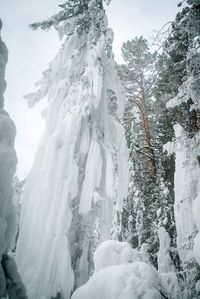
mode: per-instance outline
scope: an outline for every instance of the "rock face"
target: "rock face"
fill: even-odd
[[[8,58],[8,51],[6,46],[0,37],[0,263],[0,298],[1,298],[7,295],[11,298],[26,298],[24,287],[17,284],[20,280],[16,270],[16,266],[14,260],[9,256],[7,254],[12,247],[16,231],[16,211],[12,199],[12,182],[13,176],[16,170],[17,159],[14,147],[14,141],[16,133],[16,129],[14,124],[7,112],[3,109],[4,103],[4,99],[3,95],[6,87],[6,82],[4,78],[5,74],[5,69]],[[0,31],[2,27],[2,23],[0,19]]]

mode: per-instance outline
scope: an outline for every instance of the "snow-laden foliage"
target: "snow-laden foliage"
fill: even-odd
[[[125,242],[108,241],[101,244],[99,248],[95,251],[94,257],[95,265],[95,272],[88,282],[73,293],[72,299],[138,299],[162,299],[158,273],[154,267],[146,263],[142,262],[142,255],[131,248],[129,244]]]
[[[64,8],[60,13],[46,21],[32,25],[33,28],[40,27],[44,29],[54,25],[60,36],[66,38],[58,54],[50,64],[41,81],[38,82],[39,90],[35,93],[27,96],[30,105],[34,105],[44,97],[48,97],[48,106],[45,113],[46,123],[46,129],[39,146],[33,166],[26,182],[22,203],[19,236],[16,253],[17,263],[30,299],[41,298],[61,297],[66,299],[70,298],[71,291],[86,282],[93,268],[92,255],[95,246],[94,233],[96,227],[101,241],[110,238],[114,200],[120,210],[123,200],[127,194],[129,165],[127,161],[128,155],[124,134],[124,130],[119,120],[123,115],[123,100],[121,86],[115,68],[112,51],[113,31],[107,28],[107,21],[101,0],[74,1],[71,0],[60,7]],[[117,115],[109,113],[110,90],[116,95]]]
[[[113,240],[109,240],[104,242],[96,249],[96,250],[94,254],[94,262],[95,272],[96,272],[104,268],[114,265],[120,265],[137,261],[141,261],[143,260],[141,255],[138,251],[133,249],[128,242],[120,242]]]
[[[200,107],[199,102],[200,94],[199,83],[200,73],[199,71],[200,51],[199,37],[200,33],[200,8],[199,1],[191,0],[187,0],[188,5],[177,16],[172,26],[172,30],[165,46],[165,54],[167,53],[166,61],[161,74],[160,86],[169,86],[164,91],[173,97],[167,104],[167,108],[172,110],[174,114],[172,126],[174,123],[174,139],[172,143],[168,143],[164,148],[170,153],[175,153],[175,174],[174,179],[175,201],[174,205],[177,235],[177,248],[182,263],[184,283],[184,292],[183,293],[186,298],[198,298],[199,294],[198,288],[198,284],[200,277],[200,263],[199,254],[200,250],[199,235],[199,210],[199,196],[200,192],[199,185],[199,169],[200,161],[199,154],[200,150],[199,146],[200,138],[199,134],[200,122]],[[173,67],[173,75],[170,79],[170,74]]]
[[[134,39],[123,44],[122,48],[122,52],[125,64],[119,65],[118,69],[126,91],[126,100],[124,120],[127,143],[130,150],[131,174],[129,188],[129,194],[123,206],[123,210],[121,218],[121,232],[120,237],[124,240],[129,240],[134,248],[139,248],[144,245],[146,247],[150,260],[157,267],[158,235],[158,228],[163,226],[168,230],[173,241],[172,245],[175,246],[175,227],[173,211],[174,196],[173,185],[173,159],[167,157],[163,152],[163,140],[169,138],[170,133],[174,130],[167,129],[168,123],[168,118],[165,105],[155,97],[155,90],[157,77],[159,71],[157,65],[157,54],[151,52],[148,45],[148,41],[141,36]]]

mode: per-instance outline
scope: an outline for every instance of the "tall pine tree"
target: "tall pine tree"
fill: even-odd
[[[45,73],[42,80],[38,84],[41,88],[35,93],[27,96],[30,105],[33,105],[47,95],[49,104],[46,113],[46,130],[41,142],[30,174],[26,182],[23,198],[20,221],[19,237],[16,254],[20,272],[27,287],[28,295],[30,299],[45,297],[50,298],[63,298],[68,299],[73,289],[81,285],[87,281],[93,269],[92,262],[92,255],[96,241],[94,237],[94,229],[98,231],[97,235],[100,235],[100,242],[110,238],[110,230],[112,222],[113,204],[116,199],[116,164],[118,164],[118,207],[127,193],[128,163],[127,151],[123,127],[109,111],[110,89],[114,93],[117,99],[118,119],[123,117],[123,103],[118,77],[114,67],[112,48],[113,33],[108,27],[102,0],[70,0],[61,6],[62,10],[57,14],[46,21],[32,24],[33,30],[39,27],[46,29],[54,26],[61,37],[65,38],[62,48]]]

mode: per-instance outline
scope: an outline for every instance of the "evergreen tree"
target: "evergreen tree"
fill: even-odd
[[[179,196],[180,190],[177,189],[181,182],[189,172],[191,162],[195,171],[199,162],[195,155],[198,147],[199,115],[200,112],[199,107],[200,83],[199,79],[200,71],[199,65],[200,57],[199,51],[200,47],[199,37],[200,31],[200,4],[199,0],[188,0],[186,5],[176,17],[172,25],[171,32],[164,45],[163,53],[160,57],[159,62],[159,78],[155,89],[156,99],[165,103],[170,100],[167,105],[168,108],[165,115],[170,115],[171,120],[168,127],[170,129],[163,136],[166,142],[172,140],[176,146],[175,153],[176,155],[175,176],[174,182],[175,186],[175,213],[177,233],[177,244],[182,264],[184,270],[183,275],[185,279],[184,291],[186,298],[198,298],[195,288],[195,284],[199,278],[199,266],[192,256],[193,244],[198,230],[196,230],[196,224],[191,219],[192,211],[184,207],[192,206],[195,191],[187,194],[185,193]],[[191,185],[195,186],[197,183],[191,173],[191,180],[189,189]],[[174,127],[177,136],[174,136],[173,125],[178,123],[180,125]],[[180,157],[185,152],[185,157],[182,162],[179,161]],[[187,229],[181,230],[187,221]],[[181,171],[180,176],[176,174]],[[185,181],[186,187],[187,191],[187,181]],[[192,146],[193,150],[189,147]]]
[[[123,127],[114,115],[116,111],[111,112],[110,93],[116,98],[118,120],[123,117],[123,99],[121,95],[120,84],[115,68],[112,51],[113,32],[107,28],[107,21],[102,0],[70,0],[61,6],[62,10],[57,14],[46,21],[32,24],[33,29],[40,27],[44,30],[54,26],[61,37],[66,37],[62,47],[39,83],[39,89],[36,93],[26,96],[31,106],[47,95],[49,104],[46,114],[46,130],[39,147],[33,167],[25,185],[21,211],[19,235],[16,252],[17,262],[27,288],[29,298],[69,298],[73,289],[85,283],[93,270],[92,254],[97,241],[94,235],[95,228],[100,238],[99,242],[110,238],[113,212],[113,204],[116,199],[116,177],[118,177],[118,196],[117,200],[119,208],[127,192],[128,163],[127,151]]]
[[[152,177],[156,175],[156,166],[155,155],[153,147],[153,143],[152,134],[150,126],[150,111],[152,103],[152,86],[155,80],[155,52],[153,55],[149,50],[148,45],[146,40],[142,37],[138,38],[137,37],[133,40],[123,44],[122,49],[122,54],[126,64],[121,66],[120,67],[121,78],[125,83],[127,95],[129,98],[129,103],[132,109],[135,105],[138,111],[139,123],[141,127],[139,131],[141,135],[137,145],[138,147],[138,151],[140,151],[143,157],[143,163],[146,168],[146,170]]]
[[[127,141],[130,151],[130,159],[132,163],[130,184],[129,191],[129,195],[124,205],[124,209],[122,215],[122,225],[121,238],[130,240],[134,248],[140,247],[146,242],[147,248],[151,260],[156,266],[156,254],[158,247],[158,242],[157,229],[159,222],[157,214],[163,199],[163,189],[160,182],[159,157],[158,147],[156,143],[156,117],[155,100],[153,96],[154,87],[156,79],[156,53],[151,53],[149,49],[147,40],[142,37],[136,39],[123,44],[122,51],[125,62],[125,64],[119,66],[119,73],[123,82],[125,87],[127,100],[124,121]]]

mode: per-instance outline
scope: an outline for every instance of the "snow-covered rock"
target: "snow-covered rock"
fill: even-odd
[[[4,254],[2,260],[2,266],[6,274],[7,288],[7,292],[8,298],[13,299],[27,299],[26,292],[26,290],[21,280],[21,278],[17,270],[17,266],[15,261],[13,257],[10,255]]]
[[[16,266],[10,266],[14,265],[14,261],[9,257],[7,255],[8,251],[14,247],[14,242],[17,226],[17,213],[15,205],[13,201],[13,193],[12,182],[16,167],[17,162],[16,155],[14,148],[14,142],[16,131],[14,124],[7,112],[3,109],[4,103],[3,93],[5,92],[6,83],[4,78],[6,65],[8,56],[8,51],[0,36],[0,299],[8,294],[10,298],[26,298],[25,291],[23,286],[20,281],[20,278],[17,272]],[[0,19],[0,31],[2,27],[2,23]],[[16,296],[18,291],[18,293],[21,297]],[[20,293],[20,289],[23,291]]]

